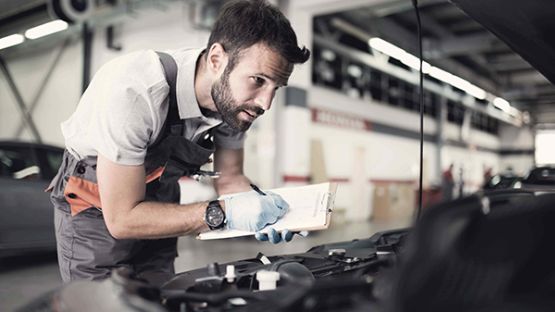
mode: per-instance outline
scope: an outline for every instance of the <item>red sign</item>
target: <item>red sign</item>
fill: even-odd
[[[367,120],[354,116],[343,113],[334,112],[327,110],[323,110],[315,108],[311,108],[312,116],[312,121],[316,123],[320,123],[339,127],[358,130],[365,131],[371,131],[371,122]]]

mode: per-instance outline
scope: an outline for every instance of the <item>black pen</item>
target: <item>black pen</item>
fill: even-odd
[[[266,194],[255,185],[251,183],[250,185],[252,189],[258,193],[259,194],[265,196]]]

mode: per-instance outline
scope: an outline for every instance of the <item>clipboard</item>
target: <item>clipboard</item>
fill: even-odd
[[[261,230],[264,233],[268,231],[270,227],[278,231],[286,229],[293,231],[308,231],[323,230],[328,228],[330,224],[337,190],[337,183],[329,183],[323,183],[296,187],[280,188],[268,190],[282,196],[289,205],[289,210],[284,216],[275,223]],[[222,229],[200,233],[196,238],[200,240],[206,240],[221,239],[244,236],[254,235],[256,232]],[[226,196],[235,196],[238,194],[224,195]]]

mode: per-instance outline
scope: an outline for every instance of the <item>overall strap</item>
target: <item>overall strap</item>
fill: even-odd
[[[156,51],[164,70],[166,80],[169,86],[169,105],[167,115],[162,130],[155,141],[151,146],[156,146],[168,134],[179,135],[183,135],[183,125],[179,117],[176,94],[177,65],[173,57],[166,53]]]

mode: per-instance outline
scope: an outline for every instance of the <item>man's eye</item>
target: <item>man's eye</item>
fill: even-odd
[[[264,84],[265,82],[266,81],[262,78],[258,77],[253,77],[253,79],[256,85],[260,86]]]

